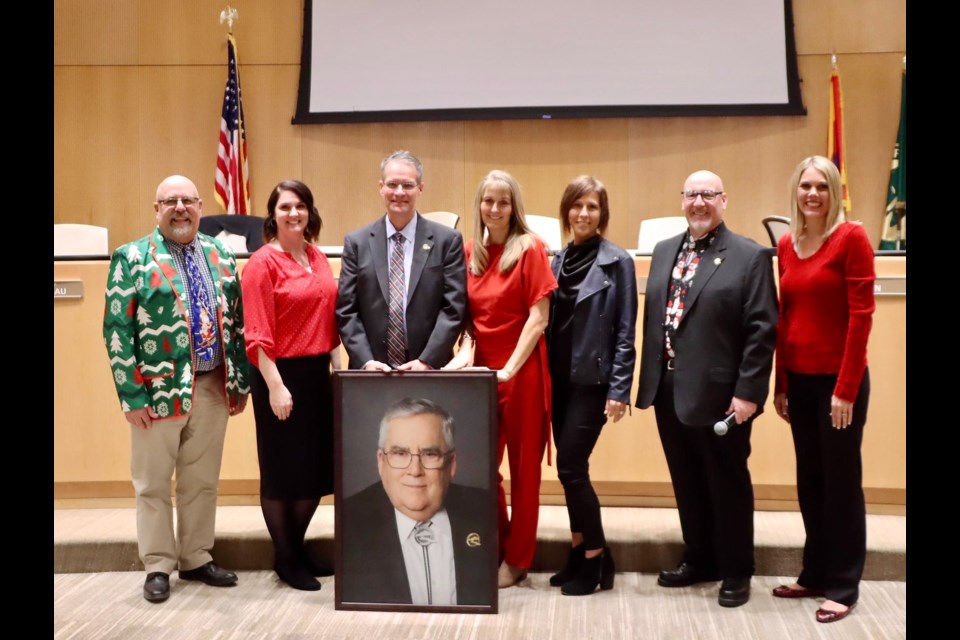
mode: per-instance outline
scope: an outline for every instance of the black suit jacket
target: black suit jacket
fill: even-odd
[[[756,403],[759,415],[767,398],[775,344],[778,309],[770,252],[751,240],[730,231],[721,223],[715,242],[703,253],[684,305],[684,312],[676,333],[675,348],[674,402],[677,415],[685,425],[710,425],[724,417],[733,396]],[[645,296],[640,382],[636,407],[647,408],[653,404],[660,382],[663,366],[665,309],[672,270],[686,233],[657,243],[653,252]]]
[[[379,481],[346,499],[339,517],[343,517],[342,566],[338,578],[342,583],[341,598],[343,602],[409,604],[412,600],[395,519],[394,508]],[[484,505],[492,505],[489,493],[473,487],[451,484],[444,503],[451,524],[457,589],[457,605],[491,605],[495,586],[493,582],[498,542],[493,511]],[[479,546],[467,545],[467,536],[475,533],[479,535]]]
[[[459,232],[430,221],[418,215],[408,292],[406,314],[408,358],[419,359],[435,368],[439,368],[451,360],[453,347],[460,333],[466,306],[466,270],[462,237]],[[387,363],[387,323],[389,308],[388,260],[385,216],[369,225],[346,235],[343,248],[336,313],[341,339],[349,357],[349,368],[358,369],[371,360]]]

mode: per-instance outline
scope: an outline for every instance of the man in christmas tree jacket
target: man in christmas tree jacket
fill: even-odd
[[[169,176],[158,186],[155,205],[158,226],[150,235],[117,248],[109,266],[103,331],[114,380],[126,420],[131,424],[131,473],[136,494],[139,555],[147,573],[143,596],[150,602],[161,602],[169,597],[169,574],[178,567],[180,579],[197,580],[216,587],[236,584],[237,575],[212,563],[218,480],[228,416],[243,412],[249,391],[243,329],[241,290],[234,254],[219,241],[198,232],[202,206],[195,184],[183,176]],[[176,471],[177,532],[175,536],[171,499],[171,476]]]

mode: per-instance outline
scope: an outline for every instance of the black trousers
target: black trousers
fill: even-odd
[[[606,543],[601,519],[600,504],[589,477],[589,458],[607,419],[604,412],[609,385],[577,385],[559,377],[553,377],[553,433],[557,451],[557,464],[558,476],[564,489],[571,531],[583,534],[585,549],[596,549],[604,547]]]
[[[788,372],[788,407],[797,460],[797,484],[799,501],[806,534],[802,571],[797,583],[808,588],[824,590],[827,598],[849,606],[857,602],[866,553],[866,515],[862,481],[861,446],[870,392],[869,373],[865,371],[853,409],[852,424],[844,429],[832,428],[830,402],[837,379],[837,375],[811,375]]]
[[[727,435],[717,436],[711,425],[687,425],[680,422],[674,407],[674,372],[664,370],[654,404],[657,425],[670,473],[677,503],[685,549],[683,560],[695,566],[699,573],[727,578],[751,577],[754,572],[753,512],[754,500],[751,478],[747,463],[751,451],[750,440],[752,420],[730,427]]]

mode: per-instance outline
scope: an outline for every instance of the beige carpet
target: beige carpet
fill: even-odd
[[[862,582],[860,605],[845,621],[821,625],[813,620],[818,600],[784,600],[771,597],[770,590],[789,578],[754,577],[752,601],[740,608],[726,609],[716,605],[716,583],[669,590],[657,587],[655,574],[617,573],[614,590],[585,597],[565,597],[547,583],[548,573],[535,574],[515,588],[500,591],[499,615],[350,612],[334,610],[333,578],[323,578],[321,592],[298,592],[279,583],[271,571],[240,572],[240,584],[231,588],[215,588],[171,578],[171,597],[166,603],[150,604],[141,597],[143,573],[54,574],[54,638],[60,640],[227,640],[333,638],[372,640],[429,639],[580,640],[632,638],[681,640],[696,639],[890,639],[906,637],[906,582]]]

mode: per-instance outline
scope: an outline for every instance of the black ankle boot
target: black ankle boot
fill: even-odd
[[[594,592],[598,586],[603,590],[612,589],[614,580],[615,570],[614,562],[609,548],[605,547],[601,555],[591,558],[584,557],[579,571],[576,576],[562,585],[561,590],[562,594],[575,596],[588,595]]]
[[[549,582],[551,586],[559,587],[578,575],[579,569],[585,558],[585,548],[583,542],[580,545],[570,548],[565,566],[557,573],[550,577]]]

